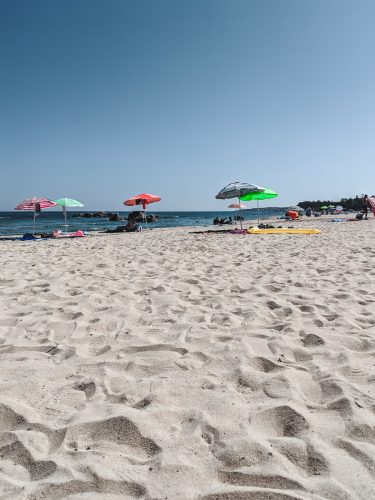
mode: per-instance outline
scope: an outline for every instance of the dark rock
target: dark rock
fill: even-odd
[[[122,219],[118,213],[113,213],[115,214],[110,214],[109,217],[109,221],[121,221]]]
[[[158,218],[158,217],[153,214],[149,214],[151,215],[147,215],[146,218],[147,222],[157,222]]]
[[[128,214],[128,221],[143,222],[145,221],[145,217],[144,212],[138,211],[133,211]]]

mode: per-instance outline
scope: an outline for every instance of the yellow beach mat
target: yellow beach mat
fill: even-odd
[[[321,233],[321,231],[317,229],[313,229],[293,228],[274,228],[264,229],[252,228],[247,230],[248,235],[249,234],[317,234]]]

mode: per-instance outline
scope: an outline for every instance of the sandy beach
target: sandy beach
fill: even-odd
[[[67,241],[1,242],[0,313],[0,415],[1,429],[0,458],[0,496],[4,499],[102,499],[133,498],[160,500],[267,500],[312,499],[348,500],[373,498],[375,489],[375,220],[335,223],[322,219],[299,222],[298,226],[322,229],[320,235],[236,235],[199,232],[197,228],[162,229],[130,234],[104,235]]]

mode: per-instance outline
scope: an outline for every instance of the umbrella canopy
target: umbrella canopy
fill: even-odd
[[[19,210],[38,211],[41,209],[48,208],[56,206],[56,203],[46,198],[40,198],[34,197],[30,199],[27,199],[23,201],[15,207],[15,210]]]
[[[319,208],[323,210],[329,209],[327,208],[329,207],[324,205]]]
[[[68,198],[61,198],[53,201],[57,205],[64,207],[83,207],[84,205],[80,202],[76,200]]]
[[[143,193],[143,194],[136,195],[129,199],[124,201],[123,204],[126,206],[131,206],[142,205],[144,210],[146,209],[146,205],[152,203],[161,201],[161,197],[160,197],[156,195]]]
[[[343,211],[344,210],[343,206],[339,205],[338,204],[335,208],[336,211]]]
[[[243,201],[248,201],[257,200],[257,201],[266,199],[270,199],[278,196],[278,194],[270,189],[266,188],[265,187],[264,191],[260,192],[249,193],[239,198]]]
[[[215,197],[217,199],[225,199],[238,198],[252,192],[262,192],[265,188],[257,185],[238,182],[229,184],[220,191]]]
[[[238,203],[233,203],[229,205],[228,208],[239,209],[245,209],[248,207],[244,204]]]

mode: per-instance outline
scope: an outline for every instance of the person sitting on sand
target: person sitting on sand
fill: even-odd
[[[142,227],[133,220],[135,219],[131,219],[126,225],[125,228],[125,232],[134,232],[141,231],[142,229]]]
[[[220,219],[216,216],[214,220],[213,221],[213,225],[217,225],[220,224]]]

